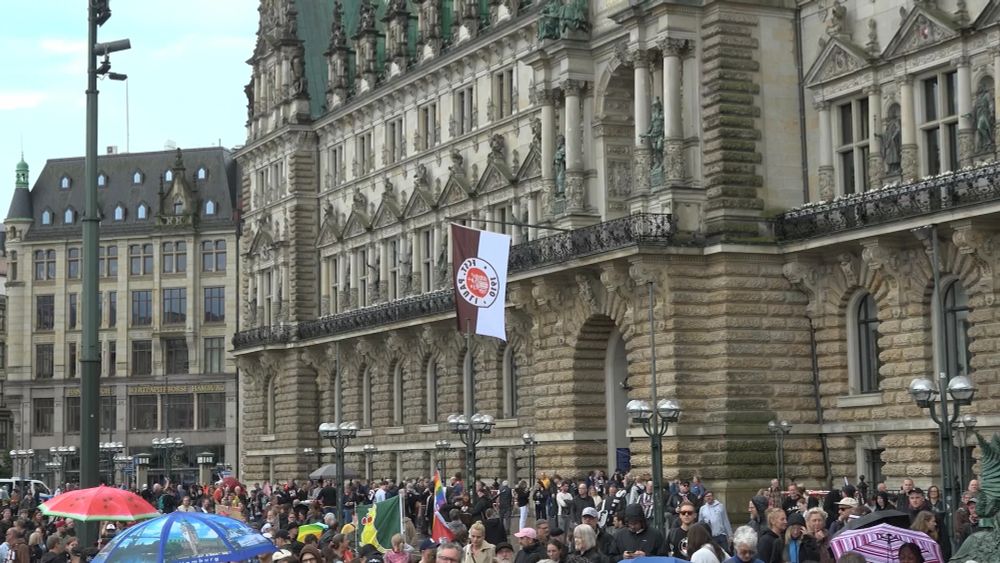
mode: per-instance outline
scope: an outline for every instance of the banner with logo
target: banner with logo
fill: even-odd
[[[511,239],[508,235],[473,229],[452,223],[451,228],[454,288],[458,327],[461,332],[490,336],[506,341],[505,328],[505,305],[507,269]]]

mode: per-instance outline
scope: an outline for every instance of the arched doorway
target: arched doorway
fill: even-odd
[[[629,214],[628,200],[634,189],[633,152],[635,134],[646,133],[635,131],[634,116],[634,86],[633,69],[629,65],[612,63],[599,86],[594,129],[595,154],[598,160],[598,179],[601,186],[601,201],[595,202],[605,218],[609,219]]]
[[[624,338],[615,326],[611,331],[607,344],[604,363],[605,367],[605,383],[607,426],[607,469],[609,475],[618,468],[618,450],[629,448],[629,441],[627,436],[628,420],[625,409],[628,398],[628,368]]]

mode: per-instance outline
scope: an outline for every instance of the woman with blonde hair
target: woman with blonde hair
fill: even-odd
[[[575,554],[585,559],[591,563],[609,563],[608,557],[597,549],[597,538],[596,533],[590,525],[584,524],[580,524],[574,528],[573,533],[574,548]]]
[[[470,526],[468,532],[469,543],[462,550],[462,563],[495,563],[495,546],[485,541],[485,528],[483,524],[477,521]]]
[[[933,512],[926,510],[921,510],[914,518],[911,528],[912,530],[923,532],[935,541],[941,547],[942,553],[946,560],[950,558],[951,552],[950,542],[941,540],[946,539],[939,528],[937,518]]]

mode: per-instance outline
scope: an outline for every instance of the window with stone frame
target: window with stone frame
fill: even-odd
[[[129,274],[132,276],[151,275],[153,272],[153,244],[148,243],[146,244],[135,244],[129,245]]]
[[[850,383],[849,387],[852,394],[878,392],[880,384],[879,376],[880,362],[879,358],[878,333],[879,325],[877,303],[868,291],[859,291],[850,300],[848,306],[848,367]]]
[[[34,279],[37,281],[47,281],[54,280],[56,276],[56,253],[54,249],[48,249],[44,250],[38,250],[34,251]]]
[[[225,321],[225,287],[207,287],[203,288],[204,294],[204,314],[203,318],[205,323],[216,323]]]
[[[68,378],[76,378],[78,373],[78,348],[76,342],[67,342],[68,350],[67,356],[66,373]]]
[[[81,419],[81,398],[78,396],[70,396],[65,398],[64,402],[65,406],[65,432],[71,434],[76,434],[80,433]]]
[[[167,420],[167,426],[171,431],[176,430],[190,430],[194,429],[195,408],[194,401],[194,395],[190,393],[183,393],[181,394],[168,394],[163,396],[169,408],[165,408]]]
[[[116,429],[117,415],[117,398],[112,395],[102,395],[100,401],[100,429],[102,433],[111,432]]]
[[[375,165],[374,160],[374,149],[373,144],[372,131],[369,130],[356,136],[355,141],[355,160],[357,167],[355,173],[355,177],[364,176],[373,170]]]
[[[164,363],[167,374],[186,374],[189,372],[188,353],[188,348],[186,338],[182,337],[178,338],[164,338],[163,345]]]
[[[227,256],[226,249],[226,241],[222,239],[217,240],[210,240],[202,241],[202,272],[209,272],[224,273],[226,270],[226,260]]]
[[[329,305],[329,314],[336,314],[340,312],[339,294],[341,290],[340,285],[339,273],[340,259],[336,256],[332,256],[328,258],[330,271],[330,288],[331,286]]]
[[[385,242],[387,246],[388,266],[387,293],[385,297],[389,300],[394,300],[399,298],[399,278],[400,240],[397,238],[393,238]]]
[[[368,282],[370,275],[369,254],[367,248],[363,247],[355,250],[358,256],[358,304],[360,308],[368,305]]]
[[[131,293],[131,326],[148,326],[152,324],[152,290],[133,290]]]
[[[107,368],[106,372],[108,376],[117,376],[117,350],[116,341],[112,340],[108,342],[107,355],[107,363],[106,361]]]
[[[332,188],[340,185],[346,180],[345,165],[345,156],[344,145],[341,143],[330,148],[328,153],[327,172],[327,177]]]
[[[204,373],[224,373],[225,346],[223,337],[210,337],[204,339],[204,356],[205,360]]]
[[[948,379],[962,375],[970,376],[972,355],[969,347],[969,341],[968,332],[970,324],[968,318],[970,309],[967,294],[960,281],[956,279],[948,284],[944,292],[944,322],[945,356]]]
[[[921,131],[923,175],[935,175],[945,171],[958,169],[958,91],[956,70],[938,73],[920,80],[919,103],[918,114],[921,118],[919,127]]]
[[[454,104],[453,113],[454,131],[450,131],[453,136],[458,136],[471,132],[475,126],[475,117],[474,113],[476,107],[474,85],[468,84],[459,88],[454,91]]]
[[[837,107],[836,150],[837,178],[841,194],[851,194],[867,191],[869,183],[868,164],[870,136],[868,98],[864,97],[840,103]]]
[[[161,257],[162,267],[162,272],[166,274],[177,273],[186,273],[186,243],[183,241],[169,241],[162,243],[162,253]]]
[[[131,343],[131,375],[152,375],[152,340],[132,340]]]
[[[425,397],[426,415],[425,422],[428,424],[433,424],[437,422],[439,417],[437,395],[438,389],[438,367],[436,358],[430,358],[425,367]]]
[[[363,370],[360,383],[362,399],[362,407],[361,428],[372,428],[373,396],[371,387],[372,383],[372,367],[367,367]]]
[[[392,413],[392,422],[394,426],[402,426],[403,422],[403,405],[404,401],[403,392],[403,370],[401,362],[396,362],[393,368],[392,391],[393,408]]]
[[[200,393],[197,395],[198,407],[198,412],[197,427],[200,429],[222,429],[226,428],[226,402],[225,393]]]
[[[440,137],[439,130],[437,101],[433,101],[420,106],[418,110],[417,150],[426,150],[434,147],[438,142]]]
[[[54,377],[54,344],[50,343],[36,344],[35,349],[35,373],[36,379],[50,379]]]
[[[67,279],[80,279],[80,248],[76,247],[67,248]]]
[[[398,116],[385,121],[385,127],[384,164],[387,165],[393,164],[403,159],[406,153],[405,148],[405,143],[404,120],[402,116]]]
[[[163,288],[162,324],[180,324],[186,322],[186,288]]]
[[[108,307],[106,325],[109,329],[115,327],[117,323],[117,291],[109,291],[107,294]]]
[[[503,409],[502,411],[504,418],[513,418],[517,417],[519,409],[519,391],[518,387],[519,373],[519,369],[513,347],[508,343],[505,347],[503,355],[502,367],[503,379],[502,383],[503,399]]]
[[[73,330],[77,328],[79,306],[78,308],[78,294],[74,293],[68,294],[67,329]]]
[[[431,228],[427,228],[420,231],[419,239],[421,262],[419,265],[421,277],[421,283],[420,292],[425,293],[430,292],[433,286],[434,264],[433,232]]]
[[[511,115],[517,110],[516,106],[517,102],[514,81],[515,76],[513,67],[509,67],[493,73],[493,114],[492,118],[495,120],[502,119]]]
[[[35,329],[41,331],[50,330],[54,330],[54,295],[37,295],[35,299],[36,305],[36,315]]]
[[[110,245],[106,246],[99,246],[99,276],[103,278],[116,278],[118,274],[118,249],[117,245]]]
[[[132,430],[137,430],[154,431],[159,429],[159,421],[158,417],[159,409],[158,401],[159,397],[153,393],[148,395],[132,395],[128,397],[129,419],[129,425]]]
[[[32,428],[32,433],[37,436],[46,435],[52,435],[54,431],[54,398],[36,398],[32,400],[33,421]]]

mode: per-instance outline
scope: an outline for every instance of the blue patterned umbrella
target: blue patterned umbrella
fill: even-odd
[[[192,512],[173,512],[126,529],[118,534],[92,561],[102,563],[141,563],[160,562],[183,563],[208,563],[242,561],[278,551],[272,542],[242,522],[225,516]]]

